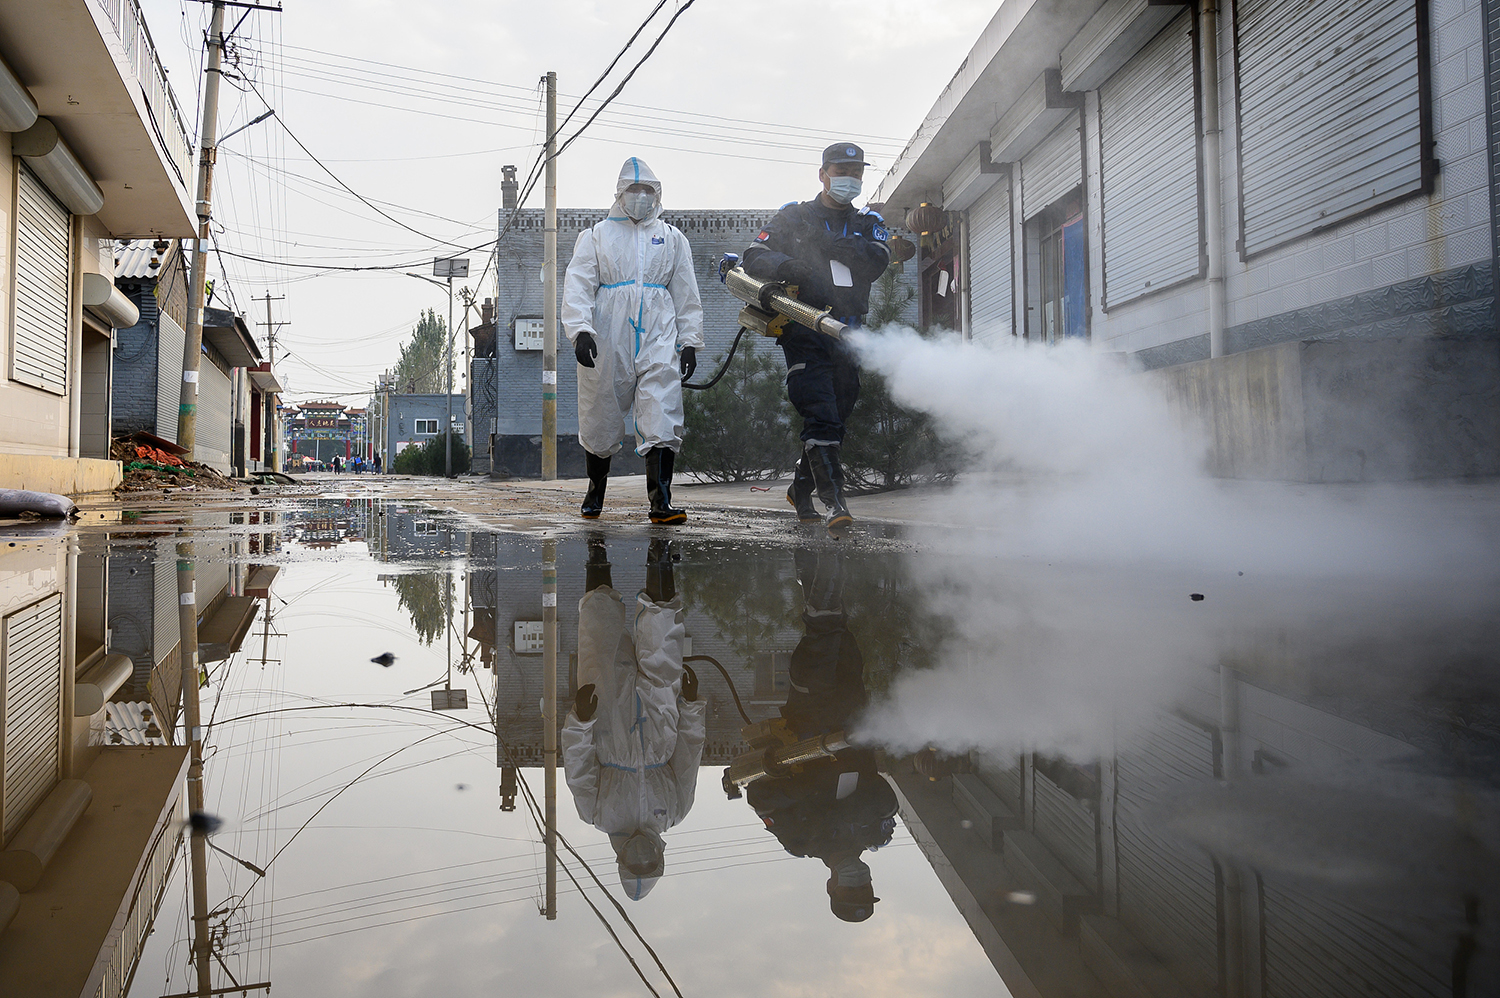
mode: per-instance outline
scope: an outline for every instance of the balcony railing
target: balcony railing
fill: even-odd
[[[167,80],[167,76],[136,0],[92,0],[111,20],[122,45],[126,56],[141,86],[151,118],[151,124],[168,155],[168,160],[186,190],[189,186],[188,179],[191,174],[194,143],[181,109]]]

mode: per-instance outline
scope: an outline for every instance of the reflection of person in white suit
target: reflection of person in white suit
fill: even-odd
[[[705,711],[694,672],[682,662],[685,632],[682,604],[676,596],[667,541],[653,540],[648,558],[646,586],[635,601],[633,621],[627,619],[627,603],[613,587],[602,538],[590,539],[586,593],[579,605],[578,692],[561,734],[566,779],[581,818],[608,834],[617,857],[622,884],[631,900],[643,898],[661,877],[665,866],[662,833],[680,822],[692,807],[705,733]]]

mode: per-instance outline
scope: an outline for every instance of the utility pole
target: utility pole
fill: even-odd
[[[556,540],[543,540],[542,591],[543,640],[543,703],[544,725],[543,737],[545,806],[546,890],[545,918],[549,920],[556,920],[557,852],[557,780],[558,742],[557,711],[557,657],[558,645]],[[549,73],[549,95],[553,77]]]
[[[268,464],[271,471],[278,471],[275,447],[275,405],[276,395],[272,393],[267,395],[262,416],[266,438],[263,442],[263,451],[269,450],[271,458]],[[268,370],[274,378],[274,352],[276,333],[279,326],[272,321],[272,302],[285,300],[285,296],[275,297],[267,290],[264,300],[266,307],[266,320],[264,324],[267,330]]]
[[[205,292],[205,275],[211,213],[212,174],[216,158],[216,127],[223,48],[224,1],[215,0],[208,39],[208,58],[204,90],[204,100],[197,185],[196,211],[199,223],[189,284],[189,301],[183,357],[177,443],[185,448],[188,461],[194,460],[199,376],[202,344],[202,327]]]
[[[557,98],[557,74],[549,71],[546,76],[546,148],[543,282],[544,286],[543,313],[542,428],[541,476],[544,481],[556,480],[557,474],[557,252]]]

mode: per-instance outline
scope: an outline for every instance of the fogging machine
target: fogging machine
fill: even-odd
[[[789,321],[839,340],[849,327],[831,316],[831,309],[820,309],[796,299],[797,287],[780,282],[760,280],[743,271],[738,254],[725,253],[719,262],[718,273],[720,280],[733,295],[745,304],[738,316],[740,329],[723,364],[713,378],[705,384],[684,383],[684,387],[700,390],[710,388],[722,378],[734,356],[741,338],[748,329],[771,338],[780,337]]]
[[[723,775],[722,785],[729,799],[739,798],[743,787],[765,778],[783,777],[799,771],[801,765],[818,759],[835,757],[839,752],[852,747],[846,734],[840,731],[797,741],[784,718],[779,717],[742,727],[742,735],[750,745],[750,750],[736,756]]]

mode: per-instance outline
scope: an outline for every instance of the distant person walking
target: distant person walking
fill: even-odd
[[[376,453],[374,457],[374,474],[379,475],[383,473],[383,465],[382,454]]]

